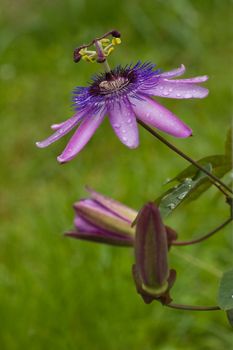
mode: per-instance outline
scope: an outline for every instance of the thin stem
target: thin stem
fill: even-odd
[[[142,121],[138,119],[137,122],[154,136],[179,155],[199,169],[206,174],[217,188],[220,189],[218,185],[215,183],[217,183],[224,188],[233,195],[233,192],[226,184],[222,182],[219,178],[212,174],[204,168],[197,162],[195,161],[169,142],[154,130]],[[225,193],[228,197],[228,194],[224,192],[224,195]]]
[[[221,309],[217,306],[195,306],[179,304],[169,303],[171,304],[165,304],[165,306],[175,309],[183,310],[194,311],[214,311],[219,310]]]
[[[104,69],[106,73],[110,73],[111,71],[111,69],[108,63],[107,58],[103,63]]]
[[[202,236],[199,238],[193,240],[187,241],[181,241],[175,242],[177,241],[172,242],[172,245],[177,246],[183,246],[195,244],[203,241],[207,239],[219,231],[228,224],[232,221],[232,218],[228,218],[228,219],[216,228],[211,231],[207,234]]]

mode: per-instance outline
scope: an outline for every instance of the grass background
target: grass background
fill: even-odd
[[[64,120],[73,114],[70,107],[71,91],[75,86],[86,84],[90,76],[101,66],[72,62],[72,52],[75,47],[112,28],[122,31],[123,44],[110,59],[110,64],[135,62],[139,59],[153,61],[166,71],[184,63],[188,69],[187,76],[209,74],[210,96],[204,100],[183,101],[163,99],[163,103],[193,128],[195,137],[185,140],[169,139],[196,159],[209,154],[222,153],[225,135],[230,122],[230,88],[232,73],[230,65],[231,19],[231,1],[205,0],[188,1],[136,0],[103,1],[85,0],[50,1],[2,0],[0,18],[1,38],[0,42],[1,186],[0,281],[0,348],[4,350],[29,349],[71,350],[78,349],[136,350],[217,349],[232,346],[232,333],[222,312],[202,313],[181,312],[164,308],[156,303],[145,305],[135,291],[131,275],[133,253],[131,249],[116,248],[63,238],[63,232],[72,227],[73,216],[72,203],[85,195],[84,185],[86,184],[135,208],[140,208],[144,202],[156,198],[161,192],[164,181],[188,165],[144,131],[140,130],[140,148],[128,151],[113,134],[107,119],[80,155],[67,165],[59,166],[55,159],[65,146],[66,140],[62,140],[45,150],[36,149],[34,143],[50,134],[49,125]],[[215,304],[219,277],[232,263],[232,244],[229,227],[201,246],[174,248],[171,253],[171,265],[178,271],[178,279],[173,291],[176,302],[195,304]],[[181,240],[204,233],[222,221],[229,214],[223,198],[211,189],[198,201],[177,212],[167,222],[179,231]]]

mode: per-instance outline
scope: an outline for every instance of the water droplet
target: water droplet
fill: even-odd
[[[127,121],[127,123],[129,123],[130,125],[131,121],[131,119],[130,117]]]
[[[167,206],[168,208],[172,210],[173,209],[175,208],[175,204],[173,203],[169,203]]]
[[[173,88],[169,88],[169,92],[172,92],[173,90]]]
[[[126,130],[124,129],[123,128],[122,133],[126,133]]]
[[[180,93],[176,93],[177,98],[178,97],[181,97],[181,94]]]
[[[127,140],[127,137],[123,136],[122,140],[123,138],[123,141],[127,142],[128,138]]]
[[[159,87],[161,91],[162,90],[165,88],[162,86]]]
[[[183,200],[181,199],[185,198],[185,196],[186,196],[188,192],[186,192],[188,191],[184,192],[179,195],[178,194],[178,199]]]
[[[166,89],[162,94],[165,96],[169,95],[169,93]]]

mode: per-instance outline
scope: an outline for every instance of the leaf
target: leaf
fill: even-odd
[[[214,175],[220,177],[224,176],[227,172],[231,170],[231,164],[229,163],[229,159],[226,158],[226,155],[215,155],[211,156],[208,156],[201,159],[196,162],[204,167],[207,163],[211,163]],[[187,177],[191,177],[197,172],[197,168],[193,165],[190,165],[176,176],[176,177],[169,181],[170,182],[175,181],[173,180],[178,180],[180,181]]]
[[[205,166],[210,163],[211,163],[212,167],[212,173],[219,178],[221,178],[222,177],[232,169],[232,164],[230,159],[225,155],[215,155],[211,156],[205,157],[196,162],[203,166]],[[213,183],[210,180],[208,176],[207,176],[203,182],[199,184],[199,185],[189,198],[189,201],[197,199],[201,194],[210,188]],[[176,176],[176,177],[169,181],[170,182],[176,180],[180,182],[186,178],[191,177],[196,174],[198,170],[197,169],[194,165],[190,165]]]
[[[228,320],[231,326],[233,327],[233,309],[229,309],[231,310],[227,310],[226,312]]]
[[[184,179],[182,183],[178,185],[171,188],[160,196],[160,197],[155,200],[156,203],[159,207],[162,217],[166,217],[168,215],[182,203],[195,189],[207,176],[206,174],[201,171],[197,171],[194,177],[192,178],[188,177]],[[205,166],[206,170],[211,171],[211,164],[208,164]]]
[[[225,272],[222,277],[220,281],[220,283],[218,295],[218,304],[221,309],[227,311],[225,310],[229,310],[233,309],[233,268],[232,270]],[[230,312],[230,317],[232,317],[232,312]]]
[[[225,153],[226,157],[230,160],[231,163],[232,161],[232,155],[233,157],[232,153],[233,149],[232,134],[233,132],[232,127],[230,127],[227,133],[227,135],[225,145]]]

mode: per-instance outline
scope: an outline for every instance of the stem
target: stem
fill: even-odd
[[[211,231],[207,234],[202,236],[199,238],[193,240],[187,241],[181,241],[175,242],[177,241],[172,242],[172,245],[177,246],[183,246],[195,244],[203,241],[207,239],[216,233],[224,227],[233,220],[231,219],[233,218],[228,218],[228,219],[216,228]]]
[[[111,71],[110,67],[105,56],[101,42],[97,40],[95,40],[94,43],[95,46],[97,51],[98,58],[102,60],[102,63],[101,61],[99,62],[103,64],[105,72],[108,73],[112,72]]]
[[[171,304],[165,304],[165,306],[175,309],[185,310],[194,311],[212,311],[219,310],[221,309],[217,306],[195,306],[179,304],[169,303]]]
[[[107,58],[103,63],[104,69],[106,73],[110,73],[111,71],[111,69],[107,61]]]
[[[154,130],[142,121],[137,119],[137,122],[154,136],[167,146],[186,160],[192,164],[197,168],[206,174],[217,188],[220,189],[218,185],[216,184],[218,184],[224,188],[233,195],[233,192],[226,184],[222,182],[219,178],[212,174],[204,168],[197,162],[195,161],[169,142]],[[225,191],[224,194],[228,196],[228,195]],[[223,190],[222,188],[221,191]]]

